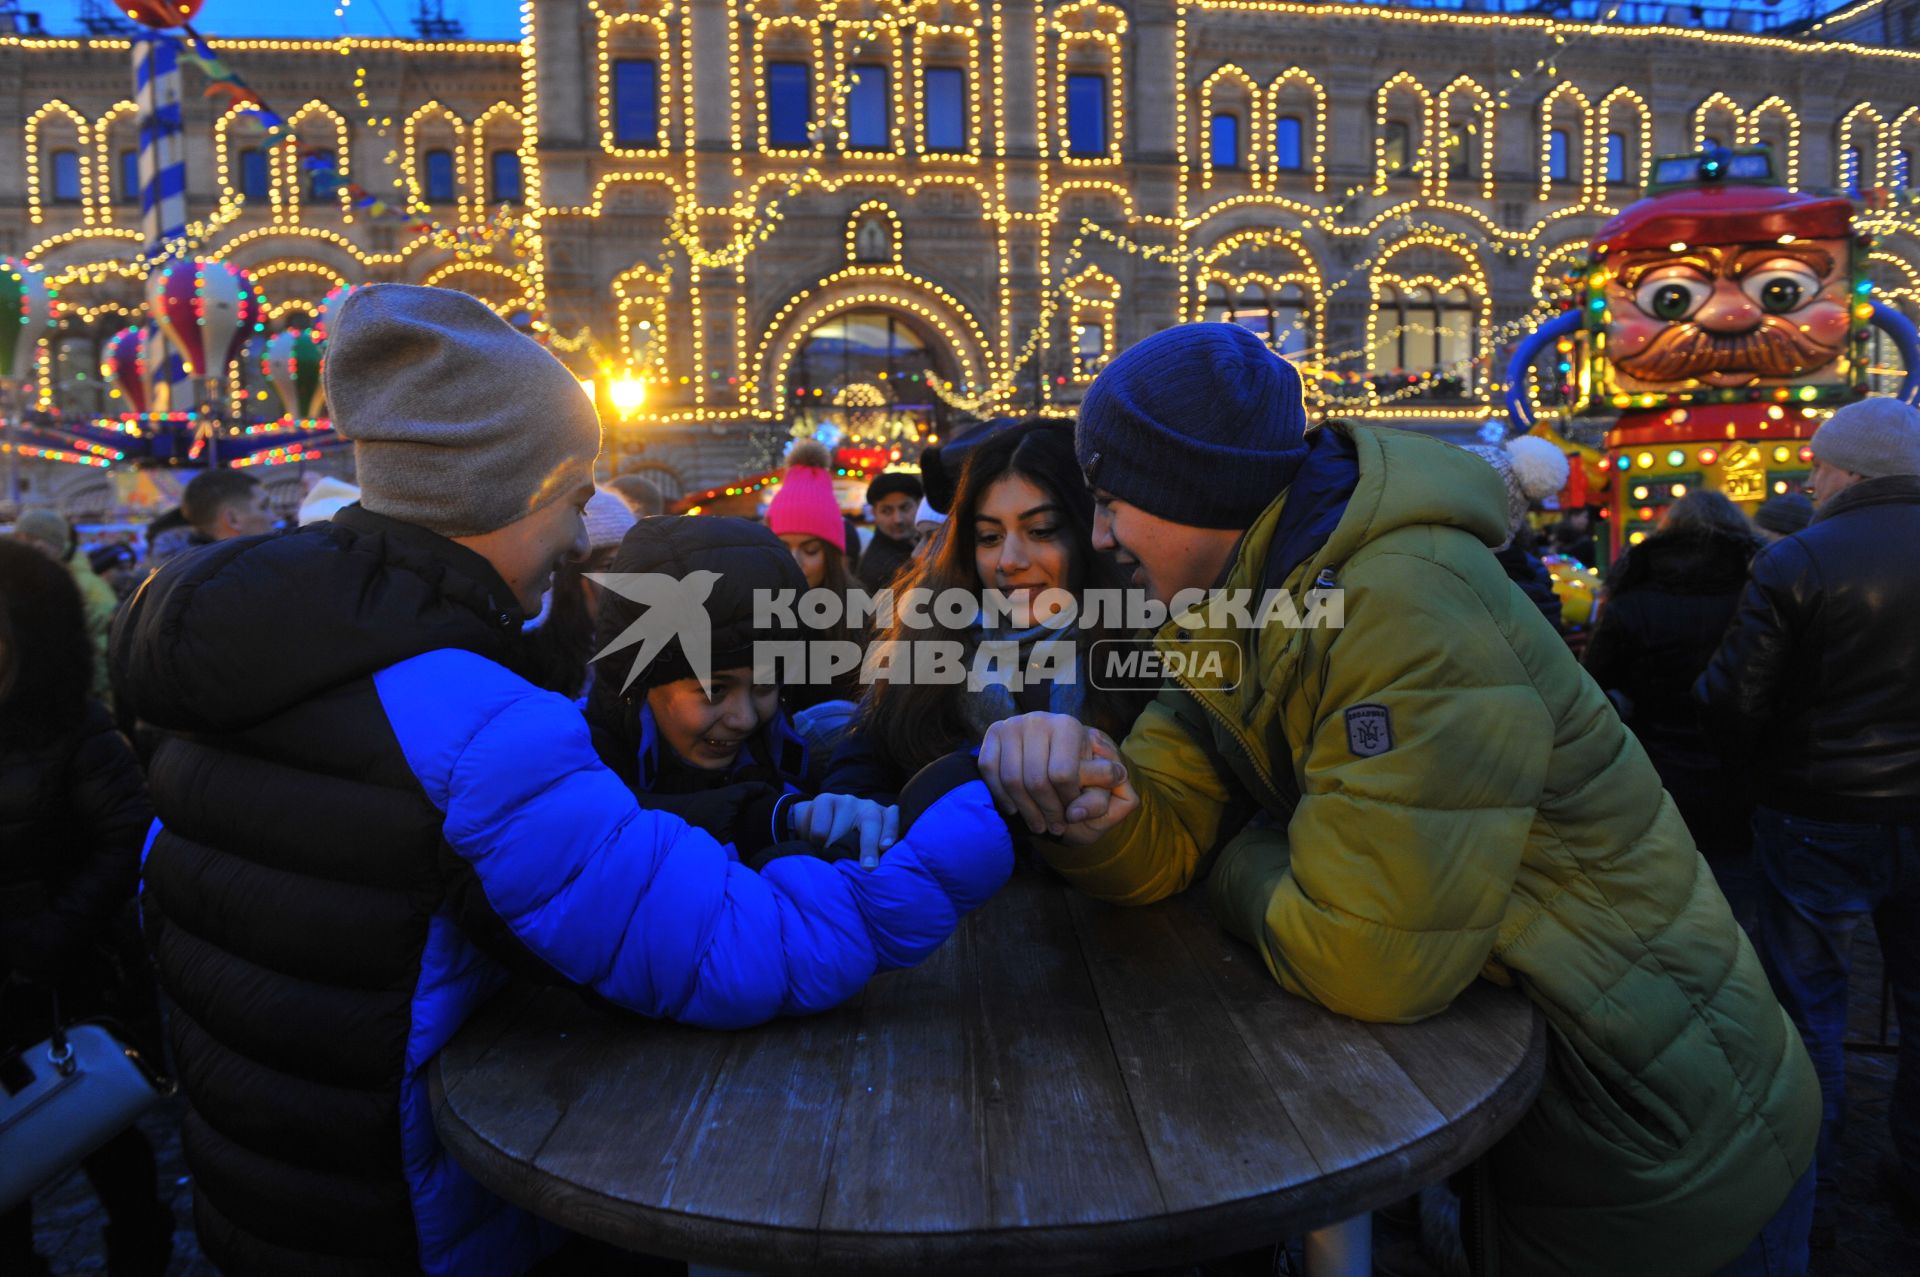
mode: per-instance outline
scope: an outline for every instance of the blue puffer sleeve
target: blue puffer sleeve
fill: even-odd
[[[874,871],[805,857],[783,857],[758,874],[734,861],[711,836],[666,813],[640,810],[630,792],[598,759],[582,716],[569,702],[472,653],[448,650],[425,654],[385,669],[374,679],[387,717],[412,772],[443,816],[443,837],[489,917],[464,926],[482,944],[502,934],[553,972],[640,1014],[711,1027],[738,1027],[833,1006],[860,990],[876,971],[916,963],[950,934],[963,914],[988,898],[1010,875],[1010,838],[981,782],[965,784],[938,800]]]

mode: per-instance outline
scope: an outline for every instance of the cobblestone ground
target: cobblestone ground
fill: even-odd
[[[1920,1230],[1908,1230],[1877,1183],[1876,1164],[1891,1149],[1886,1116],[1894,1077],[1894,1056],[1855,1049],[1848,1057],[1851,1108],[1841,1176],[1843,1203],[1837,1248],[1814,1254],[1813,1277],[1883,1277],[1920,1272]],[[36,1244],[56,1275],[104,1273],[106,1265],[100,1230],[105,1220],[83,1176],[75,1172],[36,1198]],[[174,1258],[167,1277],[212,1277],[216,1270],[198,1251],[191,1223],[190,1186],[177,1135],[182,1104],[176,1099],[140,1123],[155,1144],[164,1191],[178,1221]],[[1880,1037],[1880,952],[1869,932],[1857,950],[1851,1004],[1852,1038],[1863,1043]],[[1382,1253],[1379,1271],[1403,1277],[1426,1277],[1419,1265],[1394,1262]],[[1897,1026],[1889,1025],[1888,1036],[1897,1040]]]

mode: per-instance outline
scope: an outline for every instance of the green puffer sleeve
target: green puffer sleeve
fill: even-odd
[[[1345,626],[1315,641],[1302,685],[1288,691],[1288,724],[1309,724],[1299,779],[1303,796],[1287,828],[1285,873],[1273,874],[1272,837],[1251,840],[1269,872],[1237,872],[1235,881],[1266,899],[1223,905],[1230,917],[1256,910],[1263,923],[1255,941],[1280,984],[1332,1010],[1365,1020],[1408,1023],[1442,1011],[1480,972],[1496,940],[1543,787],[1554,734],[1551,714],[1506,635],[1511,609],[1532,606],[1504,581],[1492,559],[1455,564],[1430,554],[1383,551],[1351,560],[1344,574]],[[1449,546],[1428,533],[1423,545],[1464,560],[1478,546]]]
[[[1076,847],[1042,839],[1034,843],[1048,863],[1074,886],[1095,898],[1121,905],[1147,905],[1187,889],[1214,848],[1231,797],[1227,779],[1220,774],[1206,748],[1194,736],[1181,708],[1185,693],[1167,690],[1149,704],[1128,734],[1120,749],[1140,801],[1133,814],[1096,843]]]

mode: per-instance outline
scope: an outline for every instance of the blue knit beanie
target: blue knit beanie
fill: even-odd
[[[1167,329],[1132,346],[1099,374],[1080,407],[1076,435],[1077,456],[1090,485],[1156,516],[1190,527],[1247,529],[1292,480],[1307,454],[1303,385],[1297,370],[1241,325],[1196,322]]]

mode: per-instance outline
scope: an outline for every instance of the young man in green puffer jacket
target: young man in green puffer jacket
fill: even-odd
[[[1118,746],[1069,718],[1035,713],[995,725],[980,764],[1001,803],[1046,835],[1051,865],[1084,891],[1117,904],[1146,904],[1185,889],[1211,865],[1210,895],[1223,925],[1258,948],[1275,978],[1294,993],[1356,1018],[1403,1023],[1441,1012],[1477,977],[1519,986],[1546,1015],[1552,1053],[1539,1101],[1488,1156],[1495,1261],[1501,1274],[1730,1274],[1804,1272],[1820,1097],[1808,1057],[1645,754],[1539,612],[1507,580],[1488,548],[1507,536],[1502,486],[1478,457],[1402,431],[1332,425],[1307,436],[1298,374],[1243,329],[1218,323],[1170,329],[1136,346],[1102,373],[1082,407],[1077,443],[1100,509],[1095,541],[1135,567],[1135,583],[1165,603],[1182,589],[1286,589],[1310,618],[1309,588],[1338,590],[1343,625],[1197,625],[1176,613],[1154,640],[1169,654],[1208,639],[1236,644],[1244,666],[1232,690],[1173,681]]]

